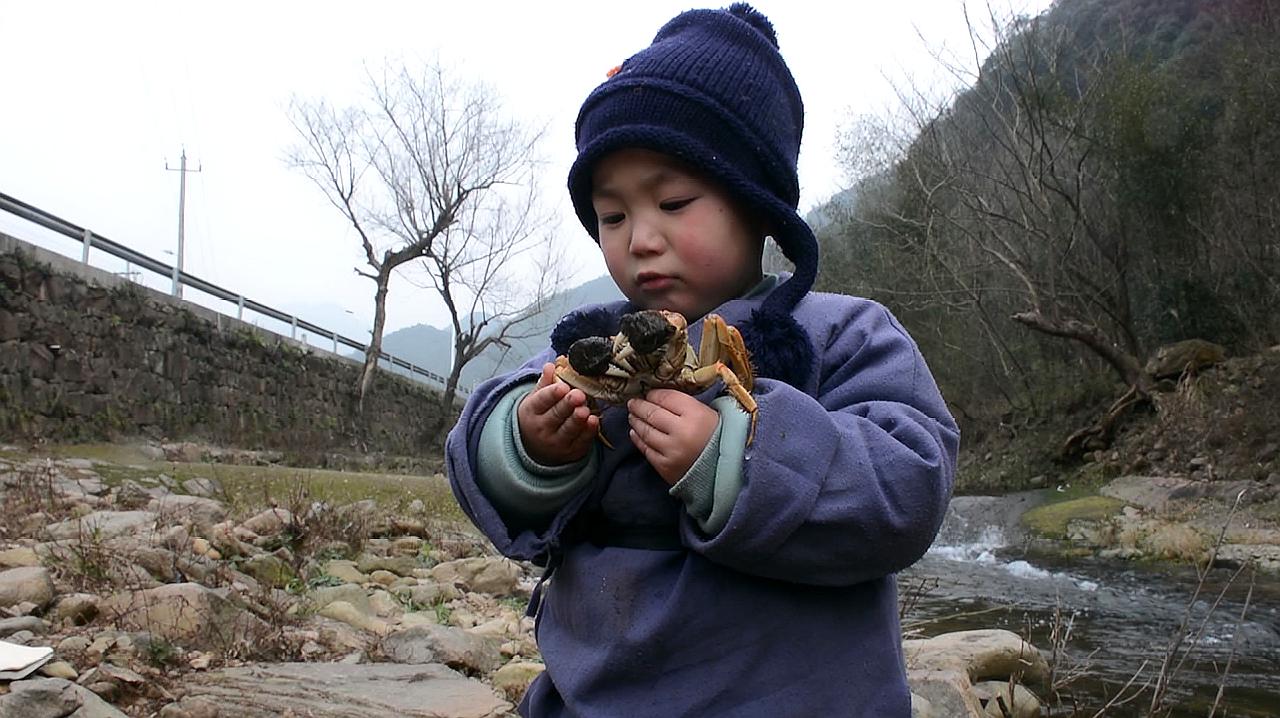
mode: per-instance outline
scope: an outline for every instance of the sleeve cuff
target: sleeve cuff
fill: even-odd
[[[735,399],[726,396],[716,398],[710,405],[720,413],[720,421],[703,451],[685,476],[670,489],[669,493],[683,501],[689,514],[709,536],[718,533],[727,523],[743,484],[742,468],[750,426],[750,415],[742,409]]]

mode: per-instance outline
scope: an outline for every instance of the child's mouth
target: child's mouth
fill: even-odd
[[[674,281],[672,277],[666,275],[650,274],[643,274],[637,277],[637,284],[641,290],[650,292],[663,290],[669,288]]]

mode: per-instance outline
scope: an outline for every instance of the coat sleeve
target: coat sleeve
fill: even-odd
[[[487,420],[501,401],[510,391],[517,390],[536,378],[543,364],[555,357],[547,350],[531,359],[512,373],[491,379],[479,385],[468,399],[460,416],[446,439],[446,472],[454,495],[463,511],[480,530],[491,540],[500,553],[511,558],[542,562],[557,545],[563,528],[576,512],[589,492],[585,490],[569,499],[548,521],[541,521],[535,526],[523,526],[510,522],[481,487],[484,482],[479,480],[480,439]],[[513,514],[508,506],[507,516]]]
[[[848,585],[896,573],[919,559],[932,542],[944,516],[954,477],[960,434],[915,343],[886,309],[872,302],[827,296],[806,313],[820,364],[809,393],[767,378],[758,381],[754,393],[759,407],[755,437],[744,455],[743,486],[725,527],[713,535],[704,535],[690,519],[682,523],[685,543],[709,559],[739,571],[787,581],[817,585]]]

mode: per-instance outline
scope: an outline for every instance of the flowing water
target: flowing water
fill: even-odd
[[[923,636],[974,628],[1003,627],[1029,638],[1047,656],[1054,627],[1071,629],[1057,671],[1079,670],[1083,676],[1061,692],[1067,701],[1075,700],[1077,711],[1068,702],[1054,709],[1053,716],[1092,716],[1137,676],[1124,696],[1156,677],[1177,636],[1186,636],[1175,655],[1187,657],[1170,679],[1168,700],[1176,717],[1207,716],[1221,687],[1223,695],[1215,716],[1280,716],[1280,578],[1259,573],[1251,583],[1249,571],[1234,577],[1229,569],[1213,569],[1196,594],[1198,579],[1194,569],[1098,559],[1064,559],[1028,552],[1016,518],[1038,499],[1034,494],[1003,497],[962,497],[955,499],[939,538],[924,559],[900,576],[899,586],[908,607],[903,624],[918,625]],[[1108,708],[1106,716],[1148,716],[1152,693],[1148,689],[1126,703]]]

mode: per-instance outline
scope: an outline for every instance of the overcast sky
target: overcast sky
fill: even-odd
[[[579,104],[610,68],[649,43],[660,24],[692,4],[684,2],[498,2],[489,0],[392,2],[77,2],[0,0],[0,65],[6,74],[0,112],[0,191],[169,263],[177,244],[178,172],[172,172],[184,147],[194,173],[187,176],[185,271],[255,300],[363,340],[372,317],[372,283],[352,271],[362,260],[357,238],[316,187],[282,160],[295,135],[285,113],[290,97],[325,98],[341,105],[361,96],[364,68],[390,61],[416,65],[436,58],[494,86],[512,113],[547,126],[548,198],[560,219],[559,232],[575,248],[580,282],[604,274],[603,264],[572,213],[563,181],[573,157],[572,126]],[[894,105],[893,83],[937,84],[940,75],[934,53],[969,54],[961,0],[846,1],[760,0],[753,4],[771,18],[806,103],[806,128],[800,163],[803,211],[811,208],[847,184],[834,156],[835,133],[854,114],[883,112]],[[387,330],[419,323],[445,325],[444,309],[429,293],[393,279]],[[77,245],[0,213],[0,230],[79,257]],[[1012,0],[1012,6],[1033,13],[1046,8],[1049,0]],[[117,272],[126,268],[104,258],[94,263]],[[974,2],[974,14],[985,14],[985,4]]]

